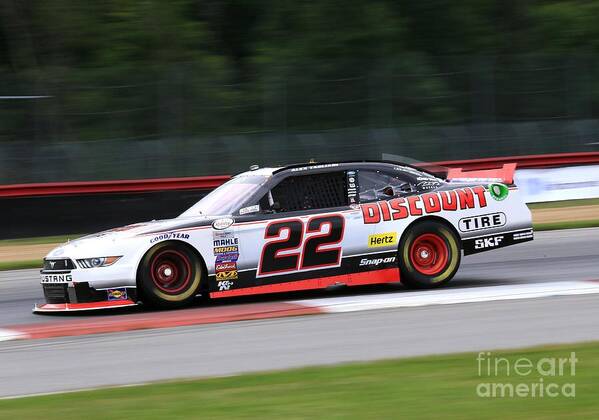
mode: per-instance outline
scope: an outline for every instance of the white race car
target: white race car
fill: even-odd
[[[450,281],[458,269],[462,252],[467,255],[532,240],[533,236],[530,211],[522,201],[512,179],[514,166],[507,165],[501,171],[480,171],[472,173],[450,170],[449,177],[441,177],[403,163],[376,161],[294,165],[281,168],[254,169],[236,176],[210,193],[175,219],[146,222],[122,227],[71,241],[53,250],[45,257],[41,277],[46,303],[36,305],[35,312],[82,310],[135,305],[139,303],[167,308],[188,305],[197,296],[215,298],[322,288],[396,282],[417,288],[438,287]]]

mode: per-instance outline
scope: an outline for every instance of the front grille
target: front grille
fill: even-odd
[[[47,303],[69,303],[67,288],[67,284],[44,284],[43,287],[44,295]]]
[[[50,271],[71,270],[76,268],[72,260],[68,259],[45,259],[43,267],[44,271]]]

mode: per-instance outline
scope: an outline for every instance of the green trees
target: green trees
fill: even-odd
[[[548,1],[424,0],[335,0],[311,1],[271,0],[110,0],[83,2],[70,0],[28,1],[6,0],[0,6],[0,95],[44,95],[50,98],[0,100],[0,141],[72,141],[265,133],[306,132],[352,128],[447,125],[594,116],[598,93],[594,53],[599,46],[598,3],[579,0]]]

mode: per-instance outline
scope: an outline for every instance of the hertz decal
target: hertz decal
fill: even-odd
[[[397,244],[397,232],[389,232],[385,233],[369,235],[368,240],[368,248],[379,247],[383,247],[395,245]]]

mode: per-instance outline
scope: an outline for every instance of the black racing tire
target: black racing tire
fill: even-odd
[[[421,289],[427,289],[440,287],[450,281],[456,273],[459,267],[461,259],[461,247],[459,238],[450,227],[438,221],[426,220],[413,225],[401,239],[398,251],[398,258],[401,275],[400,281],[407,287]]]
[[[183,307],[189,305],[200,291],[207,279],[206,271],[200,259],[188,245],[180,242],[167,241],[158,244],[151,248],[144,256],[138,268],[138,287],[140,288],[142,301],[150,306],[167,309]]]

